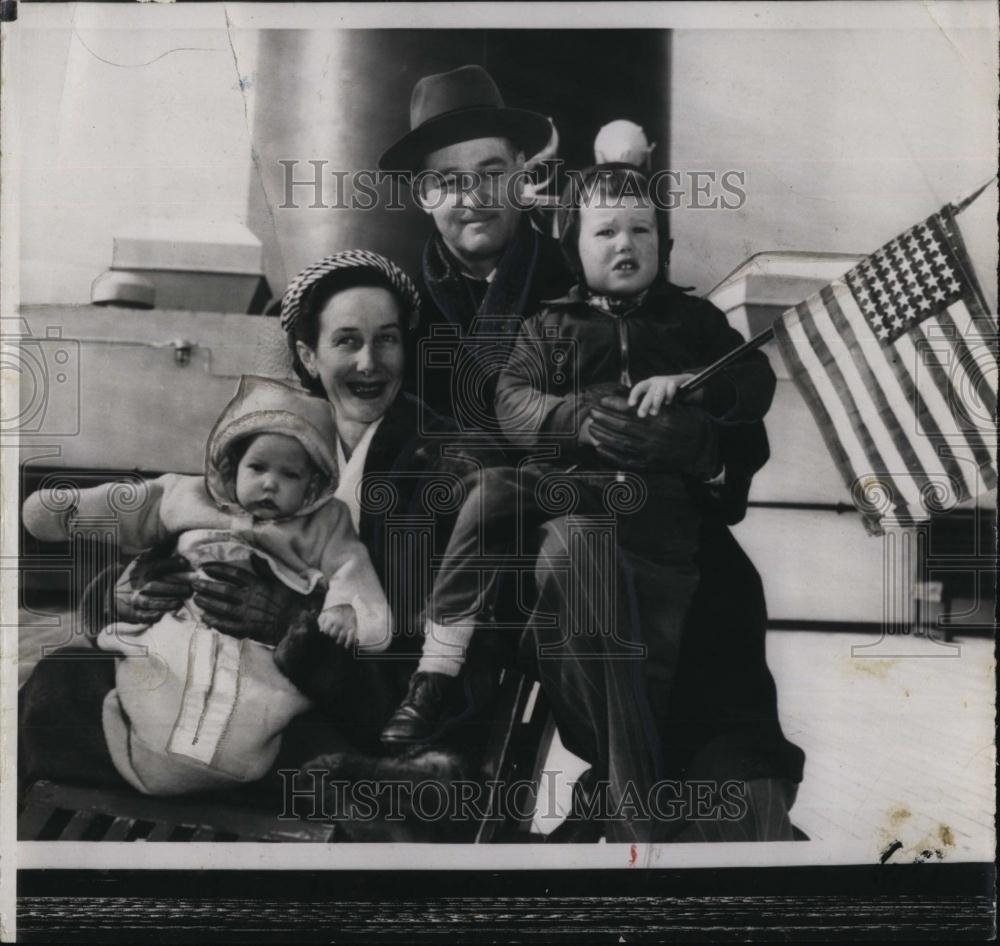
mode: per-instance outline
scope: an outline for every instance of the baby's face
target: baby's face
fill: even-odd
[[[258,519],[273,519],[292,515],[302,507],[311,480],[313,465],[303,447],[295,438],[277,434],[263,434],[256,437],[244,454],[237,467],[236,482],[236,498],[241,507]]]
[[[581,206],[578,251],[586,284],[593,291],[602,294],[627,297],[637,294],[651,285],[658,271],[658,237],[654,207],[646,201],[644,206],[633,197],[603,198],[596,193],[590,202]]]

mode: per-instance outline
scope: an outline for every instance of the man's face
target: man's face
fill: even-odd
[[[523,166],[523,157],[506,138],[479,138],[447,146],[427,154],[423,170],[435,173],[424,175],[422,202],[448,247],[460,262],[475,275],[487,276],[512,239],[519,221],[519,213],[511,175]]]

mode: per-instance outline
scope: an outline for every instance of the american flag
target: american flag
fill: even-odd
[[[884,521],[915,522],[996,488],[996,319],[987,309],[955,219],[956,207],[949,206],[895,238],[841,277],[781,316],[774,325],[775,338],[796,383],[806,401],[870,531],[879,532]]]

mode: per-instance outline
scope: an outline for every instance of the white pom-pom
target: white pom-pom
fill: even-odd
[[[642,127],[628,120],[615,120],[603,126],[599,131],[594,142],[595,161],[599,164],[617,162],[629,163],[641,167],[646,166],[650,155],[655,145],[650,145]]]

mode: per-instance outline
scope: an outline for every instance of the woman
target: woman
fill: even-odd
[[[281,315],[296,372],[308,392],[328,399],[337,419],[340,480],[337,495],[351,508],[360,537],[368,549],[391,606],[397,627],[390,652],[401,658],[391,664],[368,660],[362,673],[347,669],[369,698],[362,727],[356,717],[358,701],[348,698],[339,680],[333,688],[314,676],[314,667],[330,666],[330,661],[313,659],[324,643],[307,621],[298,623],[275,655],[280,667],[353,735],[353,744],[376,752],[381,728],[406,689],[439,683],[426,674],[413,674],[412,656],[420,649],[424,613],[431,595],[430,553],[443,555],[461,504],[479,481],[482,468],[500,459],[495,447],[480,443],[474,453],[456,446],[454,424],[430,412],[414,397],[401,391],[407,332],[415,328],[419,298],[408,278],[391,262],[367,251],[351,251],[323,259],[297,276],[284,296]],[[434,588],[435,606],[444,611],[470,609],[458,581],[451,580],[447,592]],[[226,596],[225,586],[211,586],[204,593]],[[451,608],[442,593],[463,601]],[[370,701],[372,685],[381,699]],[[459,692],[448,695],[459,703]]]
[[[419,303],[416,287],[398,267],[375,253],[348,251],[323,259],[300,274],[287,290],[281,310],[296,373],[309,393],[328,399],[336,416],[340,481],[336,496],[346,503],[393,609],[396,631],[386,659],[349,658],[333,641],[319,633],[309,615],[310,601],[291,595],[262,566],[256,578],[221,562],[205,566],[212,579],[189,582],[185,561],[153,554],[130,583],[112,589],[118,618],[141,622],[176,608],[193,590],[209,624],[233,635],[281,642],[274,655],[279,667],[315,702],[316,710],[297,719],[286,733],[277,768],[300,765],[315,755],[350,748],[375,753],[382,727],[405,693],[422,639],[418,618],[425,602],[413,590],[430,587],[429,572],[416,578],[414,560],[405,558],[406,530],[395,525],[434,515],[427,539],[429,550],[443,551],[467,481],[480,469],[474,458],[441,449],[452,426],[419,407],[415,399],[401,391],[406,334],[414,327]],[[100,705],[113,684],[113,658],[88,654],[87,662],[52,656],[41,661],[21,693],[21,784],[42,777],[116,785],[121,783],[103,745]],[[102,613],[95,630],[109,621]]]

